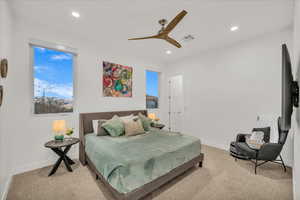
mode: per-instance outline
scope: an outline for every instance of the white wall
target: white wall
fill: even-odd
[[[294,196],[294,200],[300,200],[300,170],[299,172],[300,166],[300,159],[299,155],[300,149],[300,134],[299,136],[300,130],[300,109],[298,109],[297,108],[295,117],[296,121],[292,124],[295,131],[294,140],[294,163],[293,174]],[[295,2],[294,19],[294,39],[293,43],[294,47],[294,65],[293,63],[294,72],[297,72],[296,78],[299,84],[300,82],[300,1],[296,0]]]
[[[130,54],[130,46],[128,51],[123,54],[118,54],[114,53],[114,49],[110,48],[108,40],[100,46],[96,46],[82,38],[76,38],[75,36],[67,34],[59,30],[54,30],[48,27],[35,25],[17,20],[13,37],[13,66],[11,66],[9,74],[10,78],[7,84],[7,103],[6,107],[10,110],[10,114],[6,115],[3,125],[3,130],[13,138],[13,146],[10,157],[12,160],[12,169],[11,173],[17,173],[37,168],[48,164],[52,164],[58,158],[50,150],[43,147],[44,143],[54,137],[51,131],[51,125],[53,120],[62,118],[67,120],[68,126],[76,128],[75,136],[78,136],[78,123],[79,113],[84,112],[97,112],[127,110],[145,109],[145,68],[157,71],[161,71],[161,63],[148,62],[141,60]],[[29,39],[36,39],[65,45],[78,49],[77,65],[75,71],[75,110],[74,114],[67,116],[34,116],[31,112],[32,93],[31,91],[32,87],[29,44]],[[121,64],[128,65],[133,67],[133,98],[102,98],[102,61],[108,61]],[[71,155],[78,157],[78,146],[70,151]]]
[[[292,48],[291,44],[292,34],[291,28],[274,33],[262,36],[227,47],[217,50],[213,50],[190,57],[175,63],[169,63],[167,69],[168,73],[166,77],[182,73],[184,82],[184,98],[185,104],[184,123],[184,131],[200,138],[203,143],[228,150],[230,142],[234,140],[238,132],[244,132],[249,133],[256,124],[257,115],[263,115],[274,116],[275,120],[280,114],[281,104],[281,43],[287,43],[291,52]],[[292,155],[291,140],[292,134],[290,134],[283,152],[283,156],[288,165],[292,165]],[[165,120],[167,112],[164,110]]]
[[[5,116],[5,113],[7,113],[7,109],[5,108],[8,103],[6,97],[7,97],[6,93],[7,87],[6,83],[7,79],[0,79],[0,85],[4,86],[4,100],[2,106],[0,109],[0,199],[5,195],[5,191],[7,187],[9,179],[8,171],[9,165],[8,155],[10,150],[9,141],[8,135],[4,133],[3,124]],[[11,58],[10,53],[11,37],[12,19],[9,7],[7,1],[0,1],[0,59],[6,58],[10,61]]]

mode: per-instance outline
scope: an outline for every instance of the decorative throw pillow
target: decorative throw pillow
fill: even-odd
[[[108,132],[110,136],[115,137],[116,137],[120,136],[124,134],[124,126],[122,121],[116,114],[114,117],[103,124],[102,125],[103,128]]]
[[[247,137],[246,138],[246,143],[252,148],[260,149],[258,148],[260,148],[263,143],[264,145],[264,132],[260,131],[253,131],[251,135]]]
[[[106,130],[102,127],[103,124],[109,120],[102,119],[100,120],[98,120],[97,137],[98,136],[102,136],[109,135]]]
[[[140,119],[142,123],[143,127],[145,131],[149,131],[151,126],[152,120],[149,118],[140,113],[139,112],[138,116]]]
[[[130,119],[131,119],[135,116],[132,114],[131,115],[119,117],[122,121]]]
[[[141,134],[145,133],[145,131],[142,125],[142,123],[139,117],[137,117],[123,121],[125,129],[125,136],[132,136]]]

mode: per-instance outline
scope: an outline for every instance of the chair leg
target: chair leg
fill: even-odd
[[[258,162],[256,158],[255,163],[255,174],[257,174],[257,162]]]
[[[283,168],[284,168],[285,173],[286,171],[286,167],[281,155],[279,155],[280,159],[282,163]]]

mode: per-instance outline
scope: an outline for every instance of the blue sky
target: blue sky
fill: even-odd
[[[45,95],[51,97],[65,98],[70,99],[73,95],[73,55],[69,53],[59,51],[40,47],[35,46],[33,47],[34,55],[33,63],[34,69],[34,86],[35,86],[34,90],[35,96],[42,96],[44,91],[46,92]]]
[[[151,96],[155,96],[158,97],[159,85],[159,76],[158,78],[159,73],[158,72],[148,71],[147,69],[146,74],[146,94]]]

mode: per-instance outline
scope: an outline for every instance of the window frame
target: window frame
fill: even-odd
[[[41,117],[62,116],[71,116],[75,114],[77,110],[77,105],[76,101],[77,97],[76,92],[77,84],[76,86],[77,80],[76,81],[77,67],[77,49],[63,45],[49,42],[42,41],[40,40],[30,39],[28,44],[29,52],[29,61],[30,69],[29,71],[31,80],[30,81],[31,96],[30,97],[31,106],[30,111],[31,115],[35,117]],[[72,112],[62,113],[49,113],[37,114],[34,112],[35,108],[34,103],[34,56],[34,51],[33,47],[35,46],[63,52],[73,54],[73,72],[72,76],[73,80],[73,100],[72,102],[73,106],[73,110]]]
[[[145,90],[145,104],[146,110],[156,110],[160,109],[161,97],[160,99],[161,95],[161,72],[151,69],[145,69],[145,87],[146,85]],[[157,108],[147,108],[147,98],[146,100],[147,94],[147,71],[154,72],[156,72],[158,75],[158,104]]]

